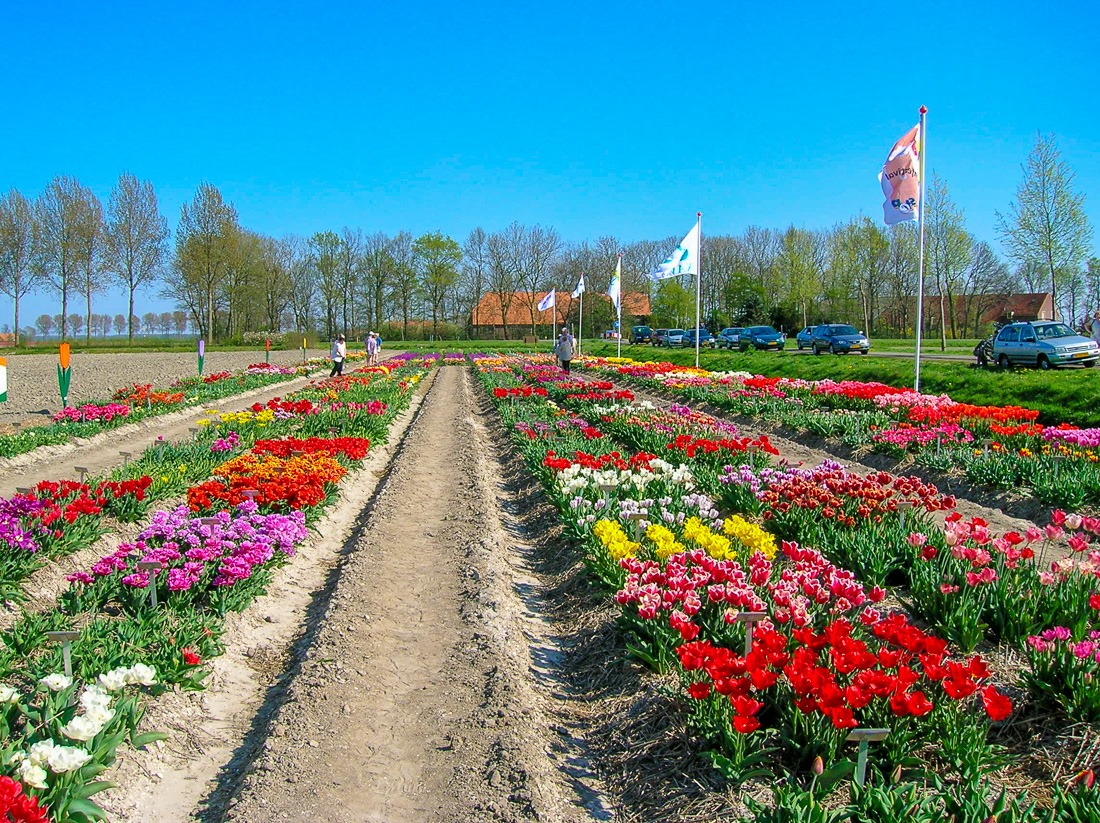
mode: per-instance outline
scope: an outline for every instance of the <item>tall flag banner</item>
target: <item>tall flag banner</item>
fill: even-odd
[[[545,311],[556,306],[556,290],[551,290],[543,299],[538,302],[538,311]]]
[[[582,273],[579,281],[577,286],[573,292],[572,291],[571,297],[575,299],[585,292],[585,282],[583,273]]]
[[[699,271],[700,230],[698,221],[680,243],[675,251],[650,274],[651,280],[658,281],[684,275],[696,275]]]
[[[621,308],[620,302],[621,294],[621,253],[617,261],[616,267],[606,294],[611,299],[617,310]]]
[[[0,402],[7,402],[7,379],[6,358],[0,357]]]
[[[879,175],[879,180],[885,199],[883,206],[885,225],[890,226],[919,218],[920,204],[920,191],[919,162],[922,149],[920,127],[919,123],[894,144]]]

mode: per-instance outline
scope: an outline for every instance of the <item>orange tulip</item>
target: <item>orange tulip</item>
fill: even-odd
[[[60,343],[59,354],[60,365],[62,369],[67,369],[70,365],[70,344],[66,343]]]

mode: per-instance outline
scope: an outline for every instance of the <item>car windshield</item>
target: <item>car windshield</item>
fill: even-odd
[[[836,325],[828,327],[832,334],[845,335],[858,335],[859,333],[855,328],[849,325]]]
[[[754,334],[777,334],[776,330],[770,326],[755,326],[749,328],[749,331]]]
[[[668,336],[675,336],[677,335],[681,336],[685,334],[685,330],[681,329],[670,329],[667,333]]]
[[[1068,326],[1062,323],[1050,323],[1046,324],[1033,326],[1039,339],[1050,339],[1073,336],[1077,335]]]

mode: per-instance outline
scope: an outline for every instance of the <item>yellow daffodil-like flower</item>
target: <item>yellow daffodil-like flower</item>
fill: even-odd
[[[181,473],[185,473],[187,469],[187,468],[186,464],[183,464],[179,465],[178,470]]]
[[[617,561],[629,556],[634,556],[640,547],[638,543],[630,541],[619,522],[603,519],[596,522],[593,528],[593,533],[605,548],[613,559]]]
[[[652,524],[646,531],[646,535],[655,545],[656,556],[660,559],[666,559],[672,555],[685,551],[685,546],[677,541],[674,534],[667,528],[659,524]]]
[[[684,539],[692,541],[702,548],[712,557],[719,560],[732,560],[737,558],[737,552],[731,548],[731,542],[727,537],[715,533],[709,528],[697,517],[691,517],[684,523],[682,534]]]
[[[770,559],[774,558],[777,552],[774,536],[755,525],[745,520],[739,515],[733,515],[723,521],[723,532],[743,545],[750,555],[756,552],[760,552]]]
[[[211,425],[213,421],[209,419],[199,419],[196,423],[197,426],[203,427]]]

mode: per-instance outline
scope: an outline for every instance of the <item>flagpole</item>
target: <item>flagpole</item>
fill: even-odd
[[[581,355],[581,342],[583,338],[583,290],[579,296],[580,303],[579,304],[578,324],[577,347],[577,355]],[[581,276],[583,282],[584,275],[582,271]]]
[[[698,259],[695,261],[696,265],[696,313],[695,336],[695,365],[698,369],[700,365],[700,340],[701,336],[700,329],[701,295],[701,212],[697,212],[697,233],[699,246],[698,249]]]
[[[557,317],[556,302],[556,289],[553,290],[554,296],[554,301],[551,307],[552,311],[552,329],[553,339],[556,345],[557,338],[556,321]]]
[[[918,216],[919,228],[919,239],[918,282],[916,320],[915,382],[915,391],[920,392],[920,377],[923,311],[924,258],[925,191],[925,158],[927,149],[926,130],[926,118],[927,108],[922,105],[919,110],[920,115],[919,126],[919,170],[921,191]]]
[[[618,263],[617,270],[619,273],[619,290],[616,302],[617,304],[617,357],[621,358],[622,325],[621,322],[621,305],[623,298],[623,288],[621,272],[621,259],[622,255],[620,251],[618,258]]]

